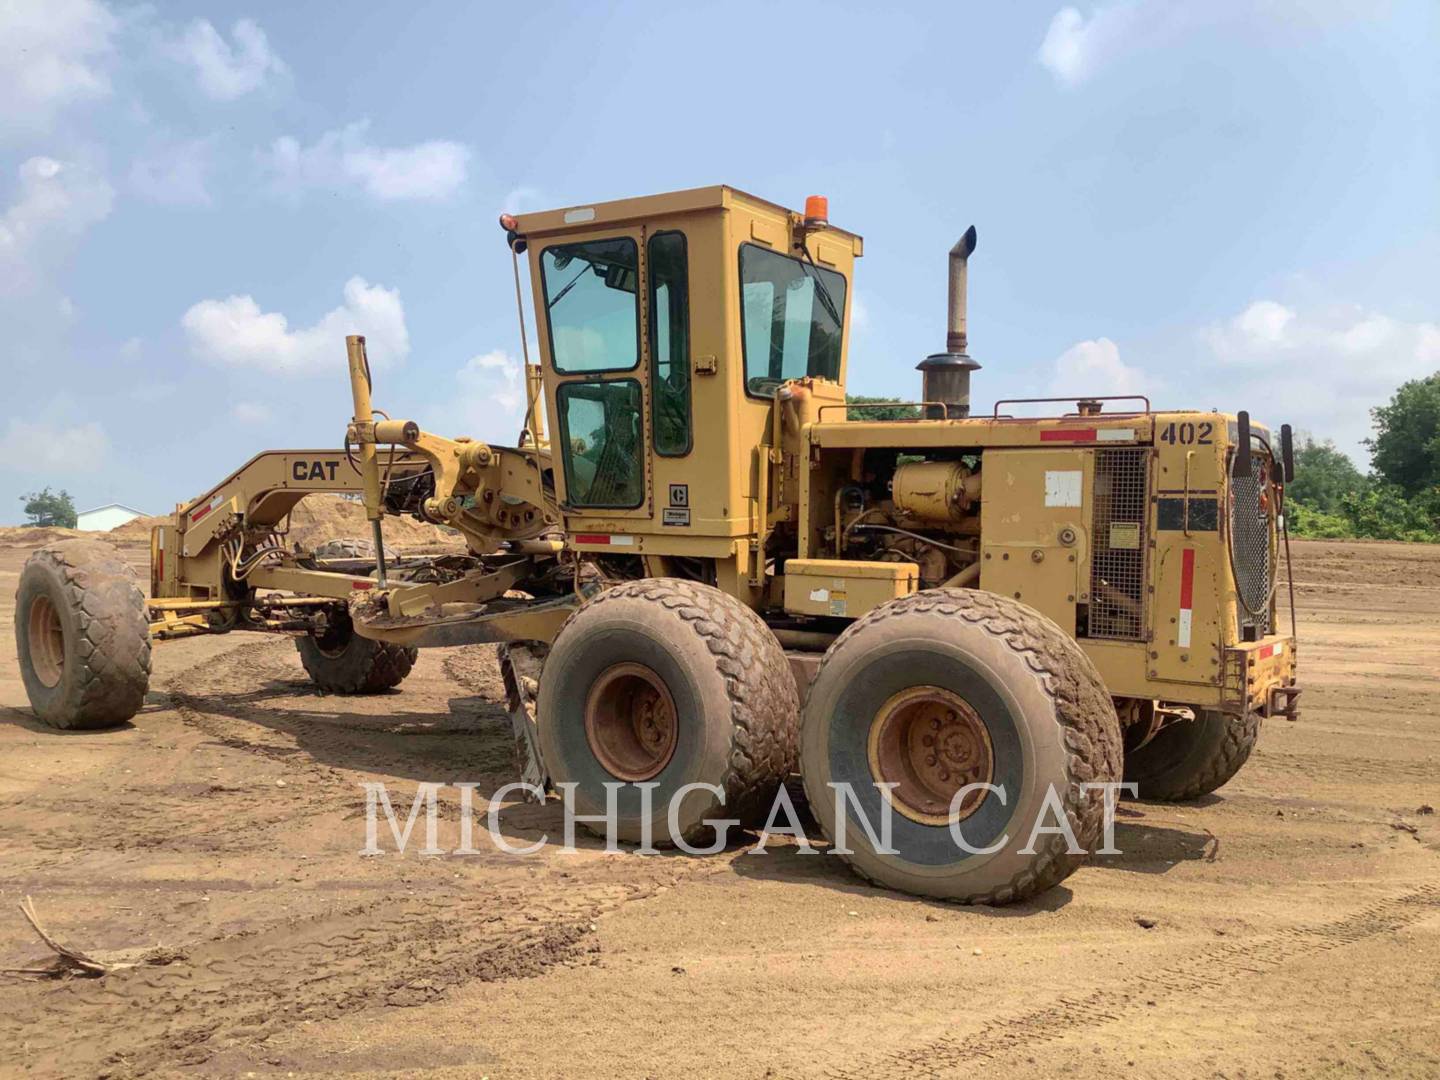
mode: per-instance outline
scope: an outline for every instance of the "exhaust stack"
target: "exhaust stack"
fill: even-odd
[[[968,417],[970,410],[970,372],[981,367],[967,354],[967,276],[968,258],[976,248],[977,234],[973,224],[949,252],[948,321],[946,351],[930,355],[916,367],[923,373],[923,401],[944,404],[946,418],[953,419]]]

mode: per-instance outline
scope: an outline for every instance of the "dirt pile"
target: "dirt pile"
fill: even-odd
[[[363,538],[368,544],[371,530],[362,504],[332,495],[315,495],[305,499],[292,511],[289,541],[310,548],[332,539]],[[454,530],[418,521],[412,518],[387,516],[382,523],[386,546],[401,550],[432,549],[463,549],[463,542],[459,533]]]
[[[336,495],[316,494],[307,497],[292,510],[288,543],[310,549],[329,540],[356,538],[370,543],[370,528],[362,504]],[[407,518],[386,517],[383,524],[386,546],[401,551],[432,550],[463,550],[463,543],[458,532]],[[168,516],[139,518],[111,530],[108,536],[117,541],[148,540],[152,528],[169,520]]]
[[[108,538],[117,541],[144,541],[148,543],[153,527],[166,523],[170,520],[169,515],[160,515],[137,518],[109,530],[107,534]]]
[[[0,547],[12,547],[37,548],[47,544],[63,540],[88,537],[95,538],[100,534],[83,532],[79,530],[48,526],[13,526],[0,528]]]

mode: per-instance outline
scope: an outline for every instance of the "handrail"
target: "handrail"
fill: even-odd
[[[882,402],[848,403],[838,403],[834,402],[821,405],[816,415],[819,423],[826,409],[865,409],[898,408],[904,407],[922,409],[936,408],[941,410],[943,416],[946,406],[943,402],[925,401],[914,402],[898,401],[886,401]],[[929,418],[923,415],[915,417],[896,419],[887,422],[896,422],[907,423]]]
[[[1072,396],[1013,399],[1002,399],[996,402],[992,415],[992,419],[1016,419],[1015,417],[1000,414],[1001,405],[1018,404],[1031,404],[1061,402],[1108,401],[1140,401],[1144,403],[1143,415],[1148,415],[1152,412],[1150,400],[1145,395],[1108,395],[1104,396],[1086,395],[1072,395]],[[1066,413],[1059,417],[1026,417],[1022,419],[1064,419],[1083,416],[1090,419],[1092,414],[1074,413]],[[1141,415],[1134,412],[1124,412],[1109,415],[1114,416]],[[1105,414],[1097,413],[1092,415],[1103,418]]]

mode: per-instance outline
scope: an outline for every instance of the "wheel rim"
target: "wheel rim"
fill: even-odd
[[[637,663],[622,663],[610,667],[599,676],[588,693],[585,708],[585,732],[591,751],[604,768],[617,778],[629,782],[644,781],[658,775],[673,757],[678,736],[678,719],[673,699],[663,680],[650,667]]]
[[[875,782],[896,785],[884,793],[892,805],[908,818],[922,824],[943,825],[966,818],[977,810],[986,795],[983,789],[969,792],[952,815],[950,807],[957,793],[968,784],[993,782],[994,754],[988,728],[965,699],[944,688],[929,685],[912,687],[893,696],[881,706],[871,723],[867,748],[871,772]]]
[[[62,678],[65,659],[64,648],[64,633],[58,610],[48,596],[41,595],[35,599],[30,608],[28,625],[29,656],[32,669],[39,681],[48,689],[57,686]]]
[[[353,632],[349,626],[336,625],[333,621],[326,628],[324,632],[318,635],[312,635],[312,639],[318,651],[327,658],[336,659],[343,655],[349,645]]]

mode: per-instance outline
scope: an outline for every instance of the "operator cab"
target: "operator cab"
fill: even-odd
[[[809,378],[823,400],[843,403],[851,275],[862,239],[830,226],[808,206],[804,215],[730,188],[721,186],[505,218],[514,250],[527,253],[539,334],[546,413],[556,419],[557,496],[573,532],[606,538],[601,546],[642,546],[635,538],[659,534],[704,558],[732,556],[732,538],[752,532],[753,448],[765,441],[775,392],[786,381]]]

